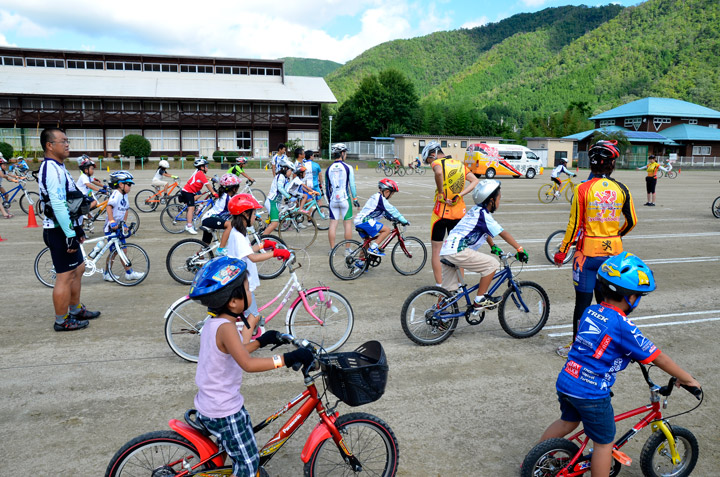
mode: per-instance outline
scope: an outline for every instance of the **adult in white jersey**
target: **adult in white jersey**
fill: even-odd
[[[352,167],[344,162],[347,152],[345,144],[339,143],[332,146],[331,154],[334,161],[325,172],[326,195],[330,210],[330,219],[328,233],[329,242],[331,251],[335,244],[336,228],[338,220],[343,220],[344,234],[345,241],[351,239],[353,226],[352,217],[352,205],[359,206]]]

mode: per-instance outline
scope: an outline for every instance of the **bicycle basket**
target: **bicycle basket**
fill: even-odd
[[[355,350],[351,352],[330,353],[320,357],[321,368],[324,373],[325,386],[333,394],[349,406],[359,406],[376,401],[384,394],[389,369],[382,345],[377,341],[370,341],[361,345]]]

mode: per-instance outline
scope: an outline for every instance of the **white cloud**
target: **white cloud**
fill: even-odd
[[[17,45],[9,43],[6,38],[3,34],[0,34],[0,46],[17,46]]]
[[[461,28],[464,28],[469,29],[485,25],[489,22],[489,18],[488,17],[484,15],[476,19],[470,20],[469,20],[461,25]]]
[[[543,5],[549,1],[547,0],[522,0],[523,4],[529,7],[539,7]]]
[[[48,36],[48,29],[43,27],[23,16],[0,10],[0,31],[6,32],[13,30],[17,30],[20,36],[31,37],[43,37]]]

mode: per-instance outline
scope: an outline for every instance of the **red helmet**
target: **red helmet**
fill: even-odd
[[[591,165],[601,165],[614,159],[618,158],[620,154],[617,148],[617,140],[600,140],[588,150],[588,154]]]
[[[262,207],[252,195],[248,194],[237,194],[231,198],[228,204],[228,210],[231,215],[239,215],[248,210],[260,209]]]
[[[388,190],[392,192],[399,192],[399,188],[396,182],[388,178],[383,178],[385,179],[380,180],[378,184],[378,188],[382,191],[383,190]]]

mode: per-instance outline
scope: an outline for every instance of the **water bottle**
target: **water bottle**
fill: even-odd
[[[91,259],[92,258],[95,258],[97,254],[101,251],[105,244],[103,240],[98,241],[95,246],[89,255]]]

